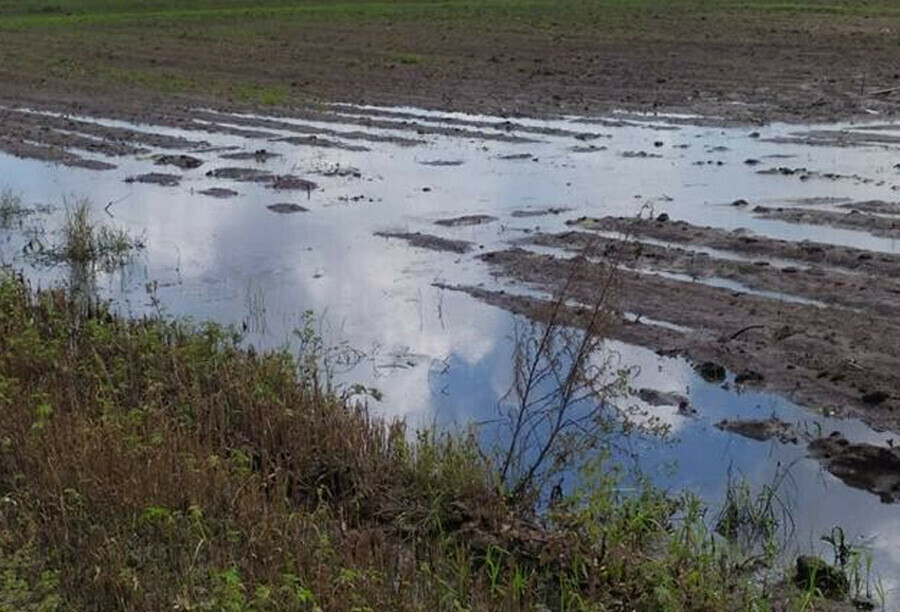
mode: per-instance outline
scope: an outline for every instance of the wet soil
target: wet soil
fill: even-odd
[[[267,209],[278,214],[291,214],[295,213],[308,212],[309,209],[295,203],[278,203],[267,206]]]
[[[796,224],[820,225],[866,232],[872,235],[893,238],[900,238],[900,219],[861,212],[859,208],[854,207],[848,212],[837,212],[818,210],[808,210],[792,208],[757,206],[752,211],[763,218],[778,220]]]
[[[447,227],[457,227],[479,225],[490,223],[497,221],[496,217],[490,215],[480,214],[469,215],[452,218],[442,219],[435,221],[436,225]]]
[[[230,167],[225,167],[207,171],[206,177],[232,180],[242,182],[270,182],[275,180],[275,176],[272,172],[252,168]]]
[[[572,226],[607,232],[614,232],[636,238],[643,238],[696,247],[704,247],[732,252],[749,257],[765,259],[772,258],[793,260],[801,264],[833,267],[896,278],[900,273],[900,255],[876,252],[846,246],[808,241],[795,242],[770,238],[758,235],[744,229],[732,230],[692,225],[682,221],[612,217],[594,218],[585,217],[566,222]]]
[[[431,250],[451,252],[463,254],[470,251],[473,247],[473,243],[465,241],[448,239],[429,234],[417,232],[413,233],[407,232],[384,232],[375,232],[376,236],[403,240],[412,246]]]
[[[94,170],[111,170],[116,168],[115,164],[92,159],[87,159],[57,146],[47,146],[23,140],[17,137],[8,137],[0,134],[0,149],[16,157],[58,163],[66,166]]]
[[[273,189],[286,191],[291,190],[295,190],[304,191],[308,193],[317,188],[317,184],[312,181],[291,175],[278,175],[270,182],[268,186]]]
[[[218,187],[214,187],[197,192],[200,194],[219,199],[226,199],[238,196],[238,192],[230,189]]]
[[[510,6],[511,15],[491,7],[445,15],[438,9],[407,19],[348,12],[346,19],[318,19],[312,28],[297,16],[266,20],[245,16],[240,37],[229,28],[211,42],[207,37],[183,37],[179,28],[158,28],[148,41],[148,30],[140,20],[105,21],[106,36],[93,36],[89,23],[61,16],[49,26],[8,30],[4,35],[4,95],[11,98],[86,103],[140,100],[143,109],[158,108],[159,100],[174,109],[190,97],[222,103],[222,89],[203,95],[189,90],[173,101],[172,84],[149,101],[142,79],[101,79],[100,75],[150,74],[149,83],[169,73],[189,82],[250,83],[285,87],[293,97],[377,104],[414,104],[425,107],[495,113],[600,113],[619,107],[645,111],[664,109],[754,121],[824,119],[875,112],[897,112],[895,14],[887,7],[855,7],[851,11],[793,4],[784,10],[738,5],[708,7],[679,3],[553,6],[542,3],[533,10]],[[58,70],[52,58],[65,58],[74,70]],[[401,49],[416,61],[400,61],[394,56]],[[211,26],[224,26],[213,13]]]
[[[236,153],[229,153],[219,156],[223,159],[239,161],[255,161],[259,163],[264,163],[271,159],[280,157],[280,154],[270,152],[264,149],[261,149],[256,151],[248,151]]]
[[[881,447],[863,443],[852,443],[836,432],[828,437],[816,439],[809,446],[810,455],[817,459],[833,474],[849,486],[869,491],[879,496],[885,504],[900,501],[900,448],[892,447]]]
[[[870,201],[854,202],[847,202],[838,204],[839,208],[847,209],[877,214],[888,215],[900,215],[900,202],[888,202],[875,200]]]
[[[125,183],[133,183],[150,184],[164,186],[178,186],[181,181],[181,177],[177,175],[162,173],[157,173],[153,172],[129,177],[125,179]]]
[[[587,305],[597,302],[612,273],[615,280],[615,299],[608,306],[620,315],[608,331],[610,337],[665,353],[683,355],[696,363],[712,362],[735,372],[754,372],[753,382],[786,395],[803,405],[832,414],[856,414],[869,422],[897,430],[900,422],[896,412],[900,402],[894,391],[900,387],[900,346],[895,340],[900,332],[897,316],[785,301],[698,283],[684,282],[623,267],[611,269],[622,260],[615,254],[604,260],[602,254],[593,260],[582,256],[567,259],[516,248],[481,256],[493,270],[514,281],[547,293],[556,291],[566,281],[568,302]],[[488,302],[539,318],[547,300],[470,287],[460,288]],[[572,305],[568,314],[576,325],[585,308]],[[635,313],[636,321],[628,323],[623,313]]]
[[[192,156],[181,154],[162,154],[155,157],[155,165],[171,165],[179,168],[183,170],[195,169],[203,165],[203,160]]]
[[[687,281],[693,282],[723,279],[737,283],[746,291],[768,292],[786,300],[798,298],[814,301],[821,305],[827,304],[889,316],[900,316],[900,278],[882,277],[877,283],[873,283],[871,277],[846,270],[812,265],[774,265],[763,259],[745,260],[738,258],[723,258],[681,247],[615,239],[588,232],[571,231],[557,234],[537,234],[518,240],[518,244],[557,248],[604,260],[618,258],[634,269],[683,275]],[[873,258],[879,254],[867,252]]]
[[[571,210],[570,208],[564,207],[547,207],[549,208],[527,209],[516,210],[512,212],[511,216],[515,218],[525,218],[545,216],[554,215],[558,215]]]
[[[56,162],[68,166],[99,170],[116,168],[111,163],[85,158],[74,151],[81,151],[113,157],[139,155],[148,151],[147,147],[181,149],[203,145],[203,141],[196,141],[124,128],[105,126],[98,123],[59,116],[26,112],[10,108],[0,108],[0,150],[21,157]]]
[[[759,441],[764,441],[775,439],[784,444],[798,444],[801,438],[800,434],[794,426],[773,417],[766,419],[759,419],[723,420],[716,424],[716,428]]]

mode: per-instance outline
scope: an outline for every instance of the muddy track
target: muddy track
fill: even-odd
[[[610,326],[610,337],[671,354],[681,354],[698,363],[710,360],[738,373],[753,372],[756,380],[806,406],[839,414],[856,414],[873,423],[896,429],[900,422],[895,414],[900,402],[894,391],[900,387],[900,324],[895,317],[788,302],[622,269],[616,271],[616,311],[637,314],[638,324]],[[609,266],[579,257],[567,259],[516,249],[483,255],[493,270],[514,281],[545,292],[557,291],[562,279],[573,278],[568,297],[581,304],[593,304],[598,298],[598,289],[609,275]],[[463,288],[476,296],[506,308],[522,299],[504,293]],[[529,314],[536,304],[518,303],[512,310]],[[639,322],[644,318],[680,326],[676,329]],[[577,320],[578,308],[571,313]]]
[[[819,225],[865,232],[871,235],[890,238],[900,238],[900,219],[860,212],[858,208],[853,208],[848,212],[837,212],[818,210],[805,210],[793,208],[777,208],[762,206],[758,206],[753,209],[754,214],[763,218],[777,220],[795,224]]]
[[[900,255],[870,251],[851,247],[808,241],[795,242],[765,237],[741,229],[735,230],[697,226],[681,221],[642,219],[615,217],[591,218],[586,217],[569,221],[568,225],[592,230],[627,234],[635,238],[656,240],[681,245],[710,248],[766,260],[773,258],[791,260],[807,265],[836,267],[850,271],[881,275],[891,278],[900,277]]]
[[[801,298],[825,304],[866,311],[885,316],[900,316],[900,279],[882,278],[875,284],[869,276],[827,268],[813,267],[777,266],[764,261],[744,261],[714,257],[709,254],[676,247],[667,247],[649,243],[627,242],[590,233],[573,231],[557,234],[539,234],[522,239],[518,243],[557,248],[605,261],[618,258],[632,266],[649,271],[685,275],[696,281],[722,279],[735,282],[750,290],[777,294],[784,299]]]

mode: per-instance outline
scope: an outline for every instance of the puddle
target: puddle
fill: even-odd
[[[384,395],[377,408],[416,423],[458,424],[487,418],[509,386],[513,316],[460,292],[440,290],[435,284],[496,287],[498,282],[477,255],[506,247],[525,232],[567,232],[566,221],[577,217],[634,216],[646,208],[695,225],[747,230],[774,238],[832,243],[885,253],[900,253],[900,242],[861,232],[763,219],[751,213],[755,204],[790,201],[895,201],[898,197],[897,149],[889,138],[850,152],[844,141],[803,141],[795,125],[729,129],[666,124],[665,118],[628,115],[593,123],[574,117],[542,121],[341,105],[315,119],[220,114],[182,129],[76,117],[70,119],[159,137],[142,139],[146,154],[115,157],[116,169],[100,172],[0,154],[0,186],[21,193],[29,206],[54,205],[55,212],[28,216],[46,224],[42,241],[53,243],[68,198],[89,197],[96,217],[145,237],[146,249],[122,272],[99,277],[100,292],[125,313],[137,315],[159,309],[170,315],[214,320],[247,328],[247,341],[260,349],[288,344],[309,309],[321,316],[320,331],[330,345],[354,347],[356,357],[334,365],[340,378],[378,388]],[[790,497],[797,522],[796,550],[826,550],[818,538],[839,524],[855,542],[868,543],[892,602],[900,597],[900,505],[882,504],[878,497],[846,486],[807,457],[804,447],[748,440],[715,428],[720,419],[776,417],[826,432],[837,429],[854,442],[886,443],[889,437],[852,420],[837,421],[803,410],[776,395],[705,382],[684,359],[663,357],[643,348],[610,342],[625,364],[641,366],[633,387],[683,394],[699,413],[684,417],[675,407],[653,406],[652,411],[671,425],[677,440],[672,445],[636,440],[643,467],[663,486],[691,489],[718,504],[728,468],[759,485],[770,482],[776,470],[790,465]],[[317,189],[277,192],[264,183],[231,180],[219,170],[238,167],[315,182]],[[786,162],[772,156],[790,156],[790,164],[826,173],[871,177],[874,181],[808,180],[757,173]],[[165,172],[181,178],[161,186],[124,180],[160,171],[156,155],[185,153],[203,163],[194,167],[165,166]],[[29,237],[17,228],[0,230],[0,262],[20,266]],[[65,268],[28,267],[28,274],[42,285],[68,280]],[[588,155],[572,155],[570,148],[584,145],[585,134],[602,134],[602,146]],[[795,295],[757,291],[758,296],[776,300],[799,300]],[[738,291],[750,291],[735,283],[716,278],[708,283]],[[900,126],[872,127],[880,135],[900,134]],[[111,161],[101,154],[78,151],[86,161]],[[558,214],[527,216],[520,211],[563,210]],[[180,152],[154,143],[190,143]],[[742,259],[735,255],[698,247],[697,252]],[[477,225],[446,220],[497,218]],[[229,199],[203,196],[225,190],[236,192]],[[725,205],[741,198],[750,204],[744,207]],[[323,135],[316,143],[297,134]],[[253,128],[247,119],[271,120]],[[432,251],[429,244],[457,247]],[[505,136],[485,140],[483,133]]]

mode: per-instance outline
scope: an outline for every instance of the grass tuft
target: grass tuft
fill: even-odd
[[[80,200],[73,204],[67,204],[61,244],[56,249],[57,258],[73,264],[86,265],[98,264],[106,268],[113,268],[125,264],[133,251],[143,248],[143,239],[133,237],[126,231],[95,222],[92,218],[90,204],[87,200]]]
[[[13,223],[19,220],[30,212],[24,205],[21,196],[9,189],[5,189],[0,194],[0,227],[7,228]]]

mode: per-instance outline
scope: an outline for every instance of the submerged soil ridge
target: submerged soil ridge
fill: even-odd
[[[521,246],[482,255],[481,259],[509,281],[551,295],[568,280],[569,319],[577,325],[582,309],[572,304],[592,305],[612,264],[624,263],[615,273],[617,288],[614,308],[621,316],[609,332],[614,339],[647,347],[664,354],[680,354],[697,363],[715,362],[765,387],[778,392],[811,409],[831,415],[855,415],[877,427],[899,431],[900,345],[898,262],[896,256],[815,243],[794,243],[676,222],[609,217],[576,224],[609,231],[629,231],[629,242],[581,231],[536,235],[517,241]],[[495,305],[539,318],[547,299],[471,286],[454,287]],[[757,262],[725,259],[691,251],[690,246],[707,246],[761,258]],[[537,253],[527,249],[530,244],[578,253],[574,255]],[[797,266],[773,265],[761,259],[776,257],[797,262]],[[669,247],[639,242],[642,236],[674,244]],[[820,267],[812,263],[829,263],[832,267]]]

